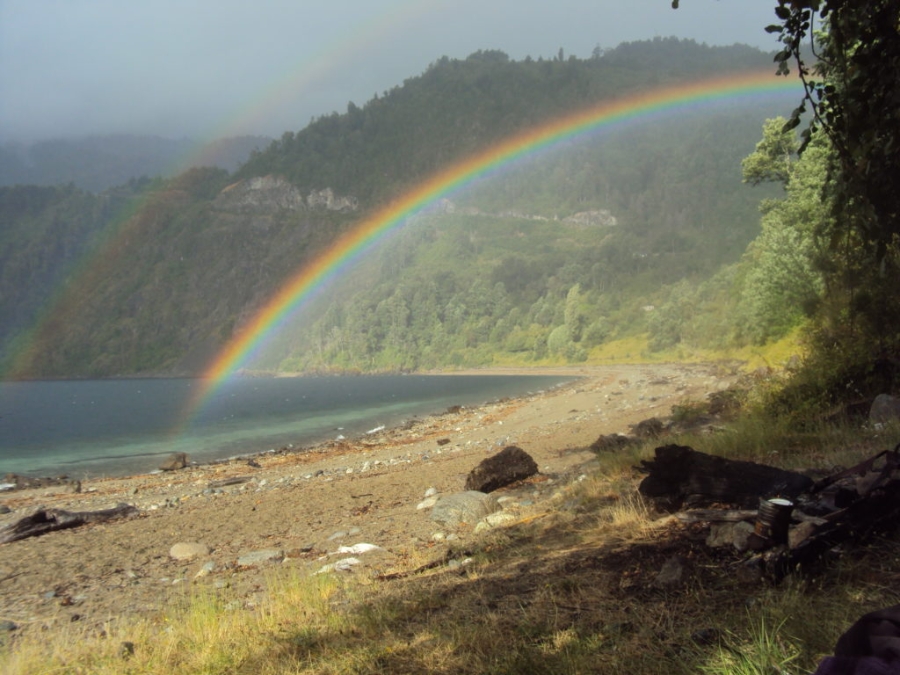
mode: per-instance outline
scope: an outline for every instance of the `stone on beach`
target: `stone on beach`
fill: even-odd
[[[278,549],[264,549],[248,553],[238,558],[237,563],[238,567],[251,567],[272,561],[280,561],[284,556],[283,550]]]
[[[434,506],[430,519],[450,527],[456,527],[464,523],[473,525],[486,516],[499,510],[501,506],[493,496],[477,491],[467,491],[441,497]]]
[[[169,556],[176,560],[190,560],[194,558],[206,555],[210,552],[209,547],[204,544],[195,542],[180,542],[173,545],[170,549]]]
[[[185,468],[189,463],[189,456],[183,452],[177,452],[171,454],[159,467],[160,470],[165,471],[172,471]]]
[[[466,490],[473,490],[488,493],[536,474],[538,470],[535,460],[523,450],[515,446],[508,446],[495,455],[485,459],[471,471],[467,478],[465,486]]]

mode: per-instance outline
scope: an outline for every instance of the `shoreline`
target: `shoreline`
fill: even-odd
[[[155,452],[144,452],[133,454],[114,454],[89,458],[87,465],[73,468],[63,459],[58,464],[43,468],[19,467],[0,476],[0,496],[23,488],[3,489],[17,479],[27,489],[114,478],[125,479],[135,476],[149,476],[166,472],[158,467],[176,454],[184,453],[190,458],[186,468],[241,462],[272,454],[296,454],[315,450],[339,440],[346,443],[363,442],[374,430],[386,433],[414,422],[443,415],[448,407],[457,407],[455,401],[449,406],[435,403],[434,408],[401,414],[390,413],[369,419],[362,415],[348,424],[357,428],[353,431],[345,431],[341,426],[325,432],[296,431],[296,438],[285,438],[293,434],[284,433],[281,440],[256,444],[268,447],[248,450],[237,448],[241,441],[231,441],[217,450],[202,445],[206,437],[200,437],[193,453],[190,447],[170,448]],[[435,377],[439,376],[462,377],[564,377],[567,381],[555,383],[553,387],[564,385],[589,375],[582,371],[574,372],[567,368],[522,368],[514,369],[491,368],[460,371],[441,371],[408,373],[409,377]],[[299,373],[286,373],[275,375],[242,375],[243,379],[280,378],[367,377],[367,374],[321,375],[307,375]],[[480,398],[474,403],[461,403],[462,407],[473,409],[502,400],[512,400],[528,396],[529,391],[508,395],[496,395],[491,398]],[[457,398],[470,401],[472,393],[463,393]],[[129,381],[135,378],[104,378],[113,381]],[[372,425],[372,429],[364,431],[360,430]],[[370,374],[377,378],[383,374]],[[104,466],[114,467],[102,471]],[[253,443],[245,440],[244,445]]]
[[[518,445],[536,460],[540,473],[533,481],[505,492],[504,510],[518,517],[532,510],[549,508],[549,499],[566,484],[589,470],[596,457],[588,446],[603,433],[627,433],[630,426],[651,416],[668,417],[672,405],[687,399],[700,400],[734,380],[712,364],[584,367],[585,376],[550,390],[429,417],[358,438],[333,441],[287,453],[270,452],[162,473],[84,480],[80,494],[58,487],[0,493],[0,503],[11,511],[0,516],[0,528],[42,508],[93,512],[126,503],[136,507],[139,515],[130,519],[80,527],[0,545],[0,593],[5,618],[23,626],[61,626],[73,620],[101,623],[113,617],[144,614],[162,609],[170,593],[183,584],[226,585],[245,605],[253,604],[273,563],[241,565],[242,556],[263,550],[277,552],[277,563],[311,574],[342,544],[372,543],[383,551],[363,560],[358,572],[364,574],[401,569],[411,560],[440,556],[441,551],[475,536],[472,529],[451,531],[431,521],[420,503],[431,488],[442,495],[463,491],[466,476],[481,460],[508,445]],[[169,550],[179,542],[197,542],[207,553],[191,560],[173,559]]]

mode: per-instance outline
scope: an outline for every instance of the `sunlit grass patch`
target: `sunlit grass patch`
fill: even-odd
[[[717,647],[707,662],[701,665],[700,672],[706,675],[770,675],[774,673],[785,675],[799,671],[794,669],[800,653],[798,648],[789,637],[783,637],[784,621],[772,626],[764,615],[752,620],[748,639],[738,640],[732,635],[725,637]]]

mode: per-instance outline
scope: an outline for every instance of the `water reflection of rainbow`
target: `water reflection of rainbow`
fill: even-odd
[[[203,382],[194,398],[188,415],[192,414],[228,375],[247,363],[266,338],[274,334],[286,319],[319,289],[338,276],[359,258],[383,235],[428,205],[478,178],[520,158],[581,134],[601,129],[610,129],[630,121],[705,106],[717,102],[797,90],[796,81],[779,78],[766,71],[709,79],[636,93],[567,115],[511,137],[432,176],[343,235],[318,257],[300,268],[237,333],[208,366],[202,376]]]

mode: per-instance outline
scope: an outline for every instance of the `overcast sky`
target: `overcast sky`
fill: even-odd
[[[130,133],[203,139],[252,133],[278,137],[285,131],[302,129],[312,117],[345,110],[349,100],[359,105],[422,71],[439,57],[463,58],[479,49],[500,49],[515,59],[555,56],[561,47],[567,56],[588,57],[596,45],[608,48],[625,41],[675,36],[723,46],[738,42],[774,51],[775,40],[762,29],[773,21],[775,0],[683,0],[678,11],[662,0],[0,0],[0,141],[31,140],[93,134]]]

